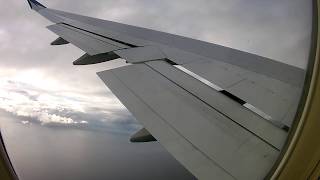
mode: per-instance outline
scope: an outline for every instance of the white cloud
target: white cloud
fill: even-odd
[[[68,125],[73,124],[89,124],[88,120],[84,119],[75,119],[71,116],[75,113],[84,113],[82,114],[92,113],[91,109],[97,109],[98,112],[93,113],[100,113],[105,115],[105,118],[101,121],[112,122],[118,115],[119,111],[124,110],[124,106],[114,97],[96,93],[79,91],[78,89],[72,87],[60,85],[57,80],[52,77],[48,78],[46,74],[36,69],[31,70],[20,71],[6,70],[7,74],[3,72],[0,77],[0,108],[17,116],[31,118],[36,120],[43,125],[50,124],[64,124]],[[22,124],[27,124],[29,123],[23,120]]]
[[[73,124],[78,123],[73,120],[73,119],[65,117],[60,116],[55,114],[49,114],[46,112],[42,112],[37,116],[39,117],[37,117],[42,124],[52,123],[65,124]]]
[[[21,123],[25,125],[31,123],[28,121],[21,121]]]

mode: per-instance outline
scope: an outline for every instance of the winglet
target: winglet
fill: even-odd
[[[45,6],[35,0],[27,0],[30,7],[30,8],[35,10],[36,11],[41,10],[39,9],[47,8]]]

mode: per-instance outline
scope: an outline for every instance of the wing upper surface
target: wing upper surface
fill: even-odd
[[[268,116],[268,120],[272,121],[279,124],[290,127],[293,120],[292,116],[293,116],[297,108],[302,88],[284,82],[255,72],[249,71],[240,67],[217,61],[210,61],[212,62],[198,63],[191,63],[182,66],[229,92],[240,98],[246,102],[259,109]]]
[[[137,118],[145,116],[146,112],[138,104],[132,104],[130,98],[125,99],[126,95],[121,93],[123,88],[132,93],[139,101],[150,109],[150,112],[158,117],[157,119],[151,119],[141,118],[140,121],[171,153],[177,157],[183,154],[183,158],[176,158],[181,162],[187,164],[187,168],[201,179],[211,179],[215,177],[220,179],[223,171],[223,179],[229,178],[240,179],[262,179],[267,171],[271,167],[279,152],[275,147],[252,132],[232,120],[226,115],[218,111],[189,92],[173,82],[165,76],[154,70],[152,65],[138,64],[140,65],[133,65],[98,73],[100,77],[112,90],[133,114]],[[182,146],[175,143],[176,139],[170,136],[165,138],[159,134],[166,134],[166,132],[157,133],[159,130],[160,123],[164,123],[169,128],[191,147],[197,154],[201,154],[212,165],[208,166],[206,162],[202,162],[194,168],[193,161],[196,157],[190,153],[187,158]],[[113,85],[110,81],[110,76],[115,76],[118,82],[123,84],[122,88]],[[160,68],[172,66],[165,62],[160,62]],[[179,73],[178,70],[171,69],[167,70],[174,74]],[[256,126],[262,127],[263,125],[256,121]],[[255,171],[251,171],[253,166],[255,166]],[[203,169],[208,171],[201,172]]]
[[[304,75],[304,70],[290,65],[252,54],[210,43],[158,31],[148,29],[94,18],[74,14],[47,8],[44,8],[38,11],[39,13],[50,20],[55,23],[63,23],[91,32],[95,33],[132,46],[156,46],[170,58],[176,63],[181,64],[193,63],[214,60],[223,62],[240,67],[247,70],[268,76],[268,77],[279,80],[292,85],[301,87],[303,85]],[[174,56],[178,54],[184,58],[178,58]]]

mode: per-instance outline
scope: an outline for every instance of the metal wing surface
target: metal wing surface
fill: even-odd
[[[287,136],[287,130],[290,126],[297,107],[305,73],[302,69],[263,57],[214,44],[153,30],[88,17],[47,8],[35,0],[29,0],[30,7],[54,23],[47,28],[60,37],[51,44],[56,45],[71,43],[84,51],[85,55],[76,60],[73,64],[80,65],[99,63],[120,58],[126,59],[130,65],[97,73],[103,81],[145,128],[143,133],[139,132],[139,140],[142,133],[149,137],[144,139],[156,139],[183,165],[199,179],[262,179],[274,163]]]

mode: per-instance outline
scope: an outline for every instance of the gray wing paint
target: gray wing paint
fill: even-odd
[[[134,135],[132,139],[149,139],[154,136],[175,158],[199,179],[263,179],[275,161],[286,138],[287,134],[281,127],[290,127],[302,87],[304,76],[304,70],[283,63],[259,56],[214,44],[153,30],[88,17],[47,8],[34,0],[28,0],[31,8],[55,24],[47,27],[60,37],[52,44],[62,44],[71,43],[84,51],[85,55],[74,61],[74,65],[82,65],[91,64],[123,58],[131,65],[97,73],[102,80],[146,129]]]
[[[173,82],[169,79],[156,71],[147,64],[138,64],[98,73],[101,79],[105,82],[136,117],[144,116],[147,113],[138,106],[129,103],[132,97],[126,98],[120,89],[124,88],[129,91],[142,103],[150,109],[150,113],[158,116],[157,120],[151,119],[146,120],[140,119],[143,124],[159,141],[165,147],[176,157],[181,157],[181,159],[177,158],[180,162],[185,162],[195,175],[200,179],[210,179],[215,178],[219,179],[222,172],[225,177],[237,179],[262,179],[267,171],[272,165],[278,154],[278,150],[260,137],[244,128],[226,115],[221,113],[189,92]],[[159,122],[163,123],[173,131],[195,151],[212,163],[211,168],[203,172],[202,167],[207,169],[208,167],[205,162],[199,162],[196,166],[192,163],[195,157],[184,152],[184,147],[176,143],[174,138],[165,138],[154,133],[159,126]],[[110,73],[115,76],[117,81],[125,87],[118,87],[109,82]],[[164,62],[159,62],[159,68],[165,68],[171,65]],[[172,68],[164,71],[170,71],[174,75],[180,73],[176,70]],[[166,134],[167,131],[160,130],[162,134]],[[254,164],[255,170],[251,171]],[[220,174],[215,174],[218,169]],[[257,123],[258,126],[264,126]]]

